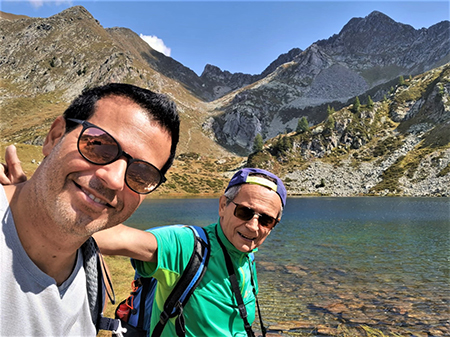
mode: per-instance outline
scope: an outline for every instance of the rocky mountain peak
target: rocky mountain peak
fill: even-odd
[[[391,32],[391,33],[395,30],[405,31],[409,31],[411,32],[416,30],[412,26],[400,23],[395,21],[388,16],[378,11],[374,11],[364,18],[352,18],[343,28],[339,34],[346,34],[360,32]]]
[[[48,18],[33,18],[0,13],[0,77],[2,84],[0,99],[1,116],[0,133],[4,140],[37,144],[41,142],[51,120],[64,109],[67,103],[83,89],[110,82],[127,82],[165,93],[175,100],[179,108],[184,130],[179,147],[183,152],[224,153],[226,149],[241,155],[248,155],[253,149],[255,137],[261,135],[273,160],[263,155],[260,160],[275,167],[291,162],[293,170],[301,162],[329,156],[353,154],[356,164],[363,158],[376,157],[392,142],[404,141],[402,152],[378,165],[378,158],[360,176],[349,192],[365,193],[377,185],[386,170],[409,152],[421,139],[422,135],[409,136],[410,130],[423,134],[433,146],[439,142],[442,152],[430,152],[429,163],[419,170],[408,169],[411,177],[404,188],[422,180],[421,174],[441,163],[435,176],[448,174],[450,170],[449,129],[449,68],[442,65],[450,62],[450,22],[446,21],[418,30],[395,21],[377,10],[365,17],[351,19],[339,33],[325,40],[317,41],[305,50],[294,48],[279,56],[259,75],[232,73],[208,63],[200,76],[177,61],[154,50],[134,32],[126,28],[105,29],[83,6],[75,6]],[[311,131],[309,137],[294,132],[303,116],[307,118]],[[341,187],[360,173],[350,170],[353,164],[338,172],[335,180],[339,182],[339,176],[347,177]],[[295,188],[310,190],[299,183],[308,180],[302,176],[292,175],[291,179],[299,182]],[[419,152],[400,165],[407,168],[423,154]],[[429,180],[428,186],[448,185],[449,178],[442,180]],[[361,101],[361,111],[355,112],[352,105],[357,95]],[[320,165],[313,173],[315,181],[324,175]],[[396,127],[398,123],[405,129],[400,139]],[[404,75],[404,85],[399,84],[399,75]],[[434,192],[427,187],[421,195]],[[439,73],[426,71],[441,68]],[[328,107],[335,112],[331,117]]]
[[[207,64],[204,69],[201,75],[202,78],[208,77],[212,78],[215,77],[224,79],[232,75],[229,71],[222,71],[219,67],[209,64]]]
[[[53,17],[57,18],[59,17],[72,19],[76,19],[80,20],[85,19],[95,20],[95,19],[83,6],[77,5],[79,6],[74,6],[67,9],[53,16]]]
[[[211,100],[213,100],[223,96],[228,93],[252,83],[258,80],[261,77],[258,75],[254,75],[239,73],[232,73],[228,71],[223,71],[218,67],[213,65],[207,64],[204,69],[200,77],[200,79],[204,85],[208,90],[212,91],[212,95]]]
[[[293,61],[296,57],[302,53],[302,49],[298,48],[293,48],[287,53],[282,54],[274,61],[261,73],[261,77],[265,77],[277,69],[280,65]]]
[[[405,47],[410,46],[413,41],[417,37],[418,33],[412,26],[396,22],[381,12],[375,11],[364,18],[352,18],[343,28],[338,35],[333,36],[327,40],[321,40],[318,44],[322,46],[327,45],[333,48],[339,48],[339,53],[353,54],[356,53],[381,53],[386,50],[401,45]]]

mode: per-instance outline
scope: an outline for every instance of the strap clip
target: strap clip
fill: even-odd
[[[117,337],[124,337],[124,335],[127,331],[127,329],[123,327],[122,327],[120,319],[119,322],[118,326],[116,330],[112,330],[112,334]]]

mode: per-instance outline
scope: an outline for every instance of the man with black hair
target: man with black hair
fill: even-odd
[[[2,229],[0,233],[0,303],[1,309],[0,336],[96,336],[98,315],[93,315],[86,288],[86,253],[81,247],[91,240],[91,235],[101,230],[112,227],[128,219],[144,199],[145,195],[153,191],[165,180],[164,175],[172,164],[179,137],[179,119],[175,105],[164,96],[135,86],[124,84],[110,84],[86,91],[76,98],[66,111],[54,121],[43,145],[44,160],[30,179],[21,183],[23,176],[14,156],[14,148],[8,148],[6,157],[9,171],[0,172],[2,184],[15,183],[0,188],[0,213]]]

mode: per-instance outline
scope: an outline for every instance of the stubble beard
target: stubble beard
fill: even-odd
[[[58,227],[62,234],[69,235],[73,237],[81,237],[85,238],[90,236],[99,230],[104,229],[107,225],[107,220],[94,219],[82,212],[76,212],[70,204],[60,195],[56,197],[54,208],[52,211],[52,217],[56,226]]]

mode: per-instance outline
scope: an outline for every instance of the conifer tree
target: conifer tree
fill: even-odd
[[[374,103],[373,100],[372,100],[370,95],[368,95],[367,103],[367,107],[370,109],[372,109],[374,107]]]
[[[334,117],[330,115],[327,119],[325,123],[325,128],[329,130],[333,130],[335,125],[335,121]]]
[[[292,148],[292,144],[290,138],[288,137],[285,137],[281,138],[280,146],[280,150],[284,153],[288,151]]]
[[[328,105],[327,109],[327,113],[329,117],[330,115],[334,114],[335,110],[334,108],[330,107],[330,105]]]
[[[403,76],[401,74],[399,77],[399,84],[400,86],[404,86],[406,84]]]
[[[253,151],[256,152],[261,151],[263,148],[264,143],[261,134],[258,133],[255,137],[253,147]]]
[[[361,106],[360,101],[358,96],[356,96],[355,101],[353,105],[353,112],[359,112]]]
[[[285,136],[286,137],[281,137],[276,143],[274,147],[274,149],[278,155],[283,155],[287,154],[287,152],[291,150],[293,146],[291,141],[289,137]]]
[[[298,120],[298,124],[297,127],[296,132],[301,133],[303,133],[309,131],[309,124],[306,117],[304,116]]]

